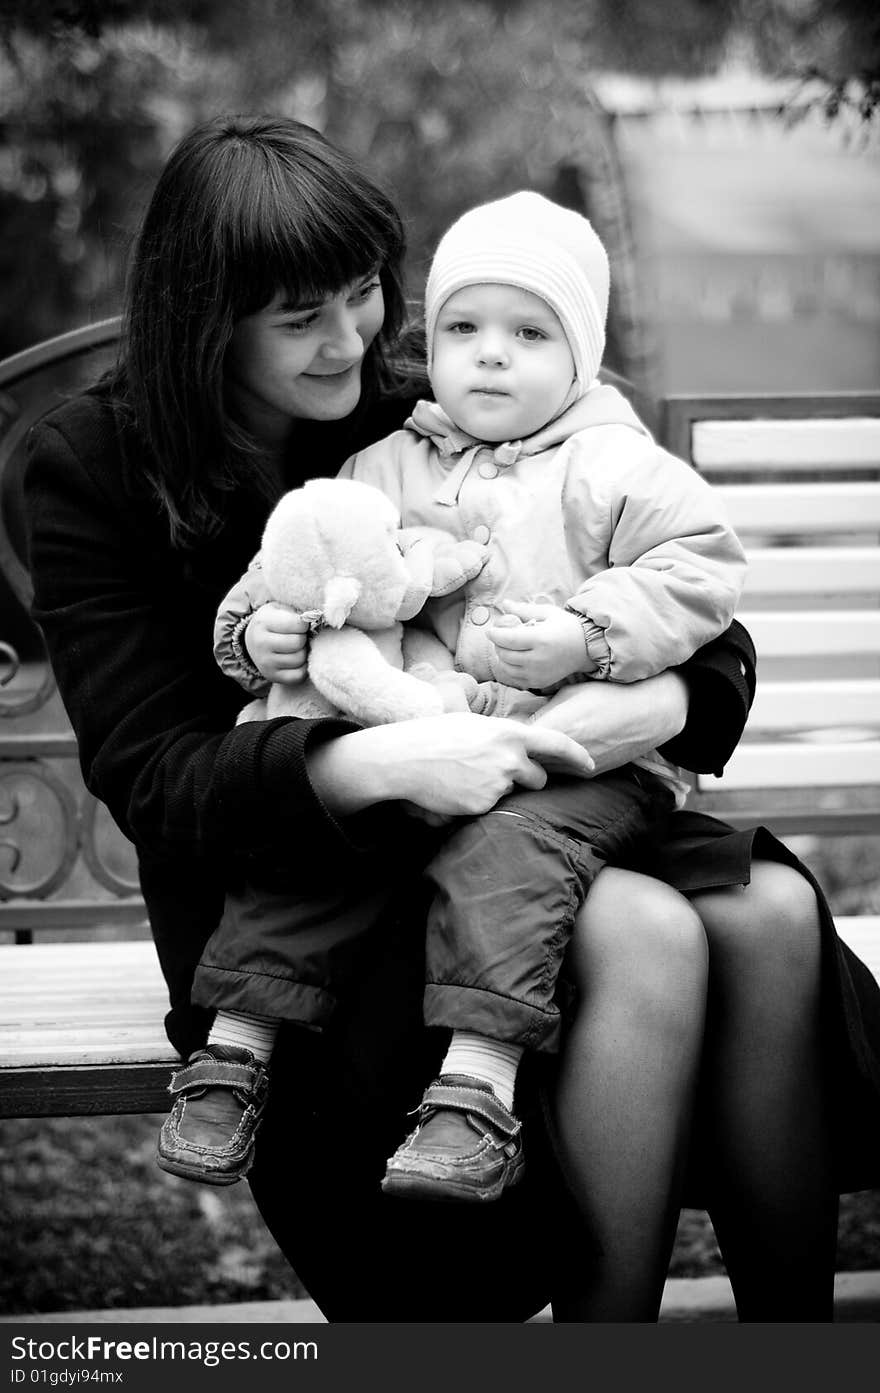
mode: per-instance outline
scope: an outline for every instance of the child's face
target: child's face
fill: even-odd
[[[479,284],[457,291],[441,307],[434,336],[431,381],[437,402],[458,426],[478,439],[494,442],[526,438],[554,418],[563,406],[576,373],[572,356],[560,319],[545,301],[533,293],[507,285]]]

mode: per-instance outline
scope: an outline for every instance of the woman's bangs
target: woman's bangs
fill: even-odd
[[[244,313],[256,312],[281,291],[292,304],[308,304],[333,296],[364,279],[400,254],[391,227],[382,226],[377,219],[360,217],[350,208],[315,209],[310,216],[304,217],[300,199],[272,199],[272,206],[263,208],[252,221],[249,254],[244,260],[251,269],[244,291],[249,304]]]

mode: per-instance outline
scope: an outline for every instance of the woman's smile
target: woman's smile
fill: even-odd
[[[281,292],[262,310],[237,322],[227,355],[226,373],[239,414],[256,437],[266,444],[283,441],[289,435],[293,422],[299,419],[334,420],[352,413],[360,398],[363,357],[381,327],[384,316],[384,303],[380,282],[372,274],[340,292],[308,306],[290,305]],[[341,350],[346,357],[332,356]]]

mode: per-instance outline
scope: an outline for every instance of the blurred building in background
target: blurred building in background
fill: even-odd
[[[610,115],[628,193],[640,265],[639,277],[656,353],[655,381],[661,391],[866,389],[880,387],[880,134],[846,111],[831,125],[814,110],[799,120],[779,115],[792,86],[744,76],[723,76],[697,81],[648,82],[608,75],[593,84]]]

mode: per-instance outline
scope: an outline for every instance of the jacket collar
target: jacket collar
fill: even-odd
[[[405,429],[430,440],[436,449],[445,475],[433,495],[435,501],[452,506],[456,504],[462,484],[480,451],[489,451],[496,466],[502,470],[509,468],[520,460],[559,446],[577,432],[601,425],[616,424],[629,426],[647,437],[649,433],[623,396],[613,387],[595,382],[592,387],[541,429],[525,439],[498,443],[480,441],[458,427],[437,403],[420,400],[405,423]]]

